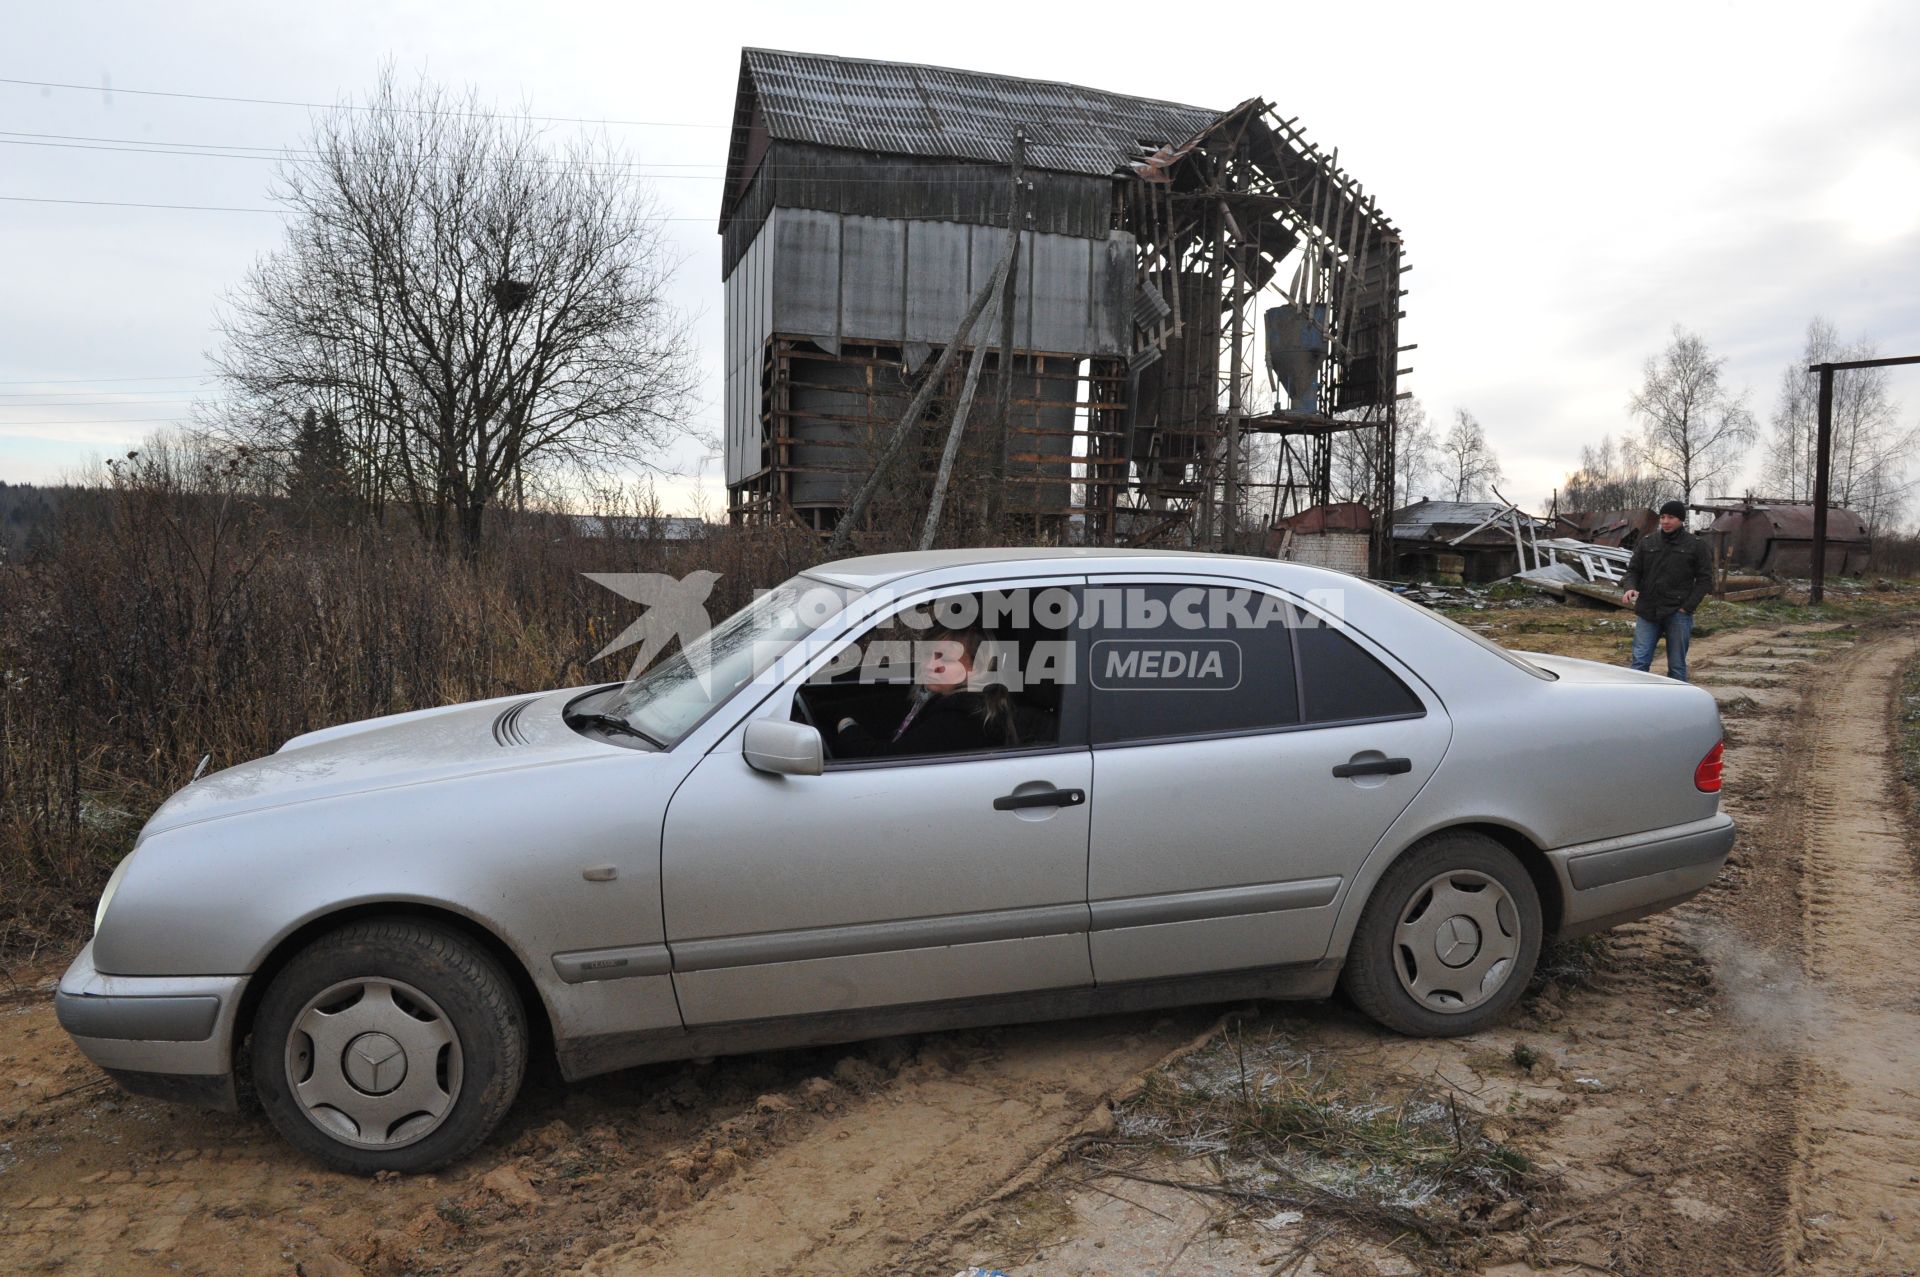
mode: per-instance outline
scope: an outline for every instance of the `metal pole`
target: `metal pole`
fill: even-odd
[[[1230,375],[1228,421],[1228,448],[1224,496],[1226,509],[1223,527],[1223,549],[1228,553],[1235,553],[1240,494],[1239,457],[1244,406],[1242,396],[1245,301],[1240,255],[1236,250],[1232,280],[1232,343],[1230,353]]]
[[[1833,397],[1834,369],[1832,365],[1817,365],[1813,367],[1820,375],[1813,503],[1814,501],[1810,603],[1817,606],[1823,602],[1827,531],[1827,511],[1829,499],[1831,422]]]

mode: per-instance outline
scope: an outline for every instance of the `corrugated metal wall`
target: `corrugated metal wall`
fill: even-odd
[[[775,208],[724,281],[726,481],[733,485],[762,467],[761,391],[762,349],[771,334],[810,338],[832,351],[845,341],[945,345],[1004,250],[1006,230],[987,226],[868,217],[806,209]],[[1023,350],[1086,356],[1126,354],[1135,252],[1133,237],[1118,231],[1098,240],[1035,232],[1025,236],[1017,300],[1015,345]],[[988,315],[981,335],[997,341],[997,310]]]
[[[775,206],[924,222],[931,221],[1005,227],[1012,188],[1006,167],[964,161],[857,153],[774,141],[754,171],[737,204],[730,202],[723,218],[722,278],[730,273]],[[1029,231],[1100,240],[1114,227],[1114,179],[1108,177],[1029,170],[1025,209]]]
[[[765,462],[762,454],[761,403],[762,350],[771,330],[772,300],[771,235],[757,238],[724,283],[724,375],[723,379],[724,467],[729,487],[761,469]]]

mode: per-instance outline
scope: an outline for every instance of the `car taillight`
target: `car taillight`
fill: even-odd
[[[1724,742],[1717,742],[1696,767],[1694,782],[1697,789],[1703,792],[1715,793],[1722,789],[1723,770]]]

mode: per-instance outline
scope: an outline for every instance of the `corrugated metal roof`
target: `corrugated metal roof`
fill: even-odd
[[[1027,136],[1026,164],[1035,169],[1107,175],[1140,157],[1142,149],[1186,141],[1220,117],[1220,111],[1052,82],[938,67],[748,48],[743,52],[743,89],[749,80],[772,138],[855,150],[1000,163],[1009,159],[1013,129],[1024,126]]]
[[[1296,533],[1311,534],[1329,531],[1371,531],[1372,515],[1365,503],[1349,502],[1315,506],[1292,516],[1279,520],[1277,527],[1291,527]]]
[[[1494,517],[1507,508],[1499,502],[1463,502],[1423,500],[1396,511],[1393,516],[1393,537],[1401,539],[1425,539],[1433,536],[1438,529],[1447,528],[1449,537]]]

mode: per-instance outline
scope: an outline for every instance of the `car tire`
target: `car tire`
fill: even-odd
[[[1523,995],[1537,962],[1542,940],[1543,918],[1538,893],[1527,871],[1510,851],[1485,835],[1443,834],[1413,848],[1392,865],[1373,891],[1349,947],[1341,982],[1349,997],[1368,1016],[1384,1026],[1409,1036],[1448,1037],[1475,1033],[1499,1021]]]
[[[526,1064],[528,1037],[524,1009],[511,981],[491,955],[455,930],[422,921],[391,919],[354,923],[321,937],[295,956],[272,980],[254,1018],[250,1054],[253,1082],[267,1116],[290,1143],[327,1166],[350,1173],[419,1172],[459,1159],[479,1145],[502,1119],[519,1090]]]

